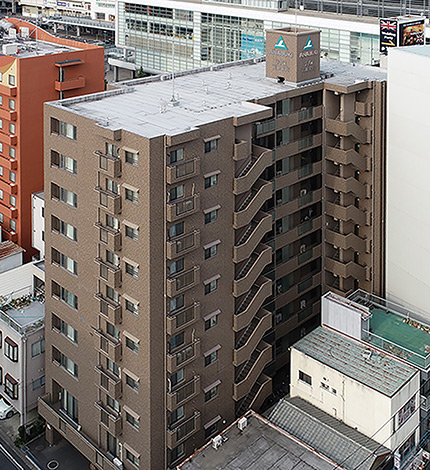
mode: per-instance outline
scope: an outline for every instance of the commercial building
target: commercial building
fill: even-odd
[[[430,95],[426,83],[427,72],[430,68],[430,48],[426,46],[413,47],[390,50],[388,57],[388,74],[390,78],[388,90],[388,122],[387,147],[389,157],[387,161],[387,242],[386,263],[387,279],[386,292],[387,298],[398,302],[424,314],[427,323],[430,323],[430,274],[428,268],[430,260],[430,250],[426,242],[427,221],[425,216],[430,204],[430,190],[426,181],[426,173],[429,167],[426,157],[426,140],[430,127],[425,111],[426,104],[430,101]],[[400,129],[409,138],[403,139],[400,135]]]
[[[34,25],[14,18],[2,23],[4,37],[0,40],[3,54],[0,59],[0,224],[3,230],[3,238],[14,242],[26,249],[25,258],[30,260],[35,251],[32,247],[32,193],[43,190],[43,103],[46,101],[100,91],[104,89],[104,57],[103,48],[72,41],[55,38],[41,29],[37,33]],[[58,155],[56,165],[64,171],[74,173],[69,160],[65,160],[62,155]],[[62,194],[62,198],[68,198],[67,194]],[[60,132],[68,132],[65,128]]]
[[[126,83],[120,88],[100,94],[45,104],[45,183],[47,306],[47,395],[40,402],[39,411],[49,424],[48,439],[54,441],[61,436],[71,441],[97,468],[114,469],[116,464],[157,470],[177,463],[251,407],[257,409],[285,377],[281,373],[289,358],[288,347],[319,323],[321,291],[330,287],[346,293],[358,285],[377,291],[381,286],[380,273],[369,247],[380,244],[379,226],[372,223],[374,214],[382,212],[379,182],[371,177],[384,162],[382,116],[385,108],[385,73],[378,69],[323,61],[320,69],[319,31],[268,30],[267,62],[253,60],[171,76],[154,77]],[[76,173],[61,171],[55,163],[58,153],[72,159]],[[56,356],[64,355],[71,367],[56,367]],[[68,334],[58,334],[55,325],[66,323]],[[286,66],[279,68],[279,56]]]

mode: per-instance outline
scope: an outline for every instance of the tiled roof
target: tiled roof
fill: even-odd
[[[20,252],[26,251],[25,250],[11,241],[3,241],[5,242],[0,242],[0,259],[2,259],[8,257],[12,255],[22,253]]]

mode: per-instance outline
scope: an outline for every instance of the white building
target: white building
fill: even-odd
[[[39,251],[41,260],[45,258],[45,244],[44,240],[45,230],[44,207],[44,191],[32,194],[32,246]]]
[[[22,265],[23,261],[23,255],[24,249],[20,247],[14,243],[10,241],[0,242],[0,274]]]
[[[43,284],[44,286],[44,270],[42,264],[39,262],[27,264],[0,274],[0,393],[20,414],[21,425],[26,424],[26,413],[37,407],[37,398],[44,394],[45,376],[45,358],[44,325],[45,309]]]
[[[430,121],[427,114],[430,103],[430,90],[428,86],[428,79],[430,72],[430,46],[415,46],[413,47],[389,50],[388,59],[388,86],[387,185],[386,258],[386,296],[424,312],[430,322],[430,245],[428,241],[430,221],[427,215],[430,210],[430,186],[428,182],[428,175],[430,171],[430,161],[428,157],[428,137],[430,133]]]

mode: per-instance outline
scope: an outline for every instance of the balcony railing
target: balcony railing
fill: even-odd
[[[172,335],[193,323],[197,320],[200,310],[200,302],[194,302],[194,304],[188,307],[182,309],[167,317],[167,334]]]
[[[174,277],[167,279],[167,295],[172,298],[176,296],[177,294],[193,287],[197,285],[200,281],[200,266],[194,266],[193,268],[185,272],[178,274]]]
[[[200,351],[200,339],[195,339],[191,344],[187,345],[175,352],[167,354],[167,367],[169,373],[174,373],[178,368],[183,366],[191,362],[199,355]]]
[[[175,448],[179,444],[193,435],[200,427],[200,412],[195,411],[192,416],[179,425],[173,429],[168,429],[167,434],[167,446],[171,449]]]
[[[116,377],[112,374],[104,369],[103,367],[99,366],[95,366],[95,370],[98,377],[98,381],[96,385],[106,391],[107,391],[110,396],[116,399],[120,398],[122,395],[122,382],[120,378]]]
[[[95,297],[100,303],[100,313],[104,315],[109,321],[115,325],[122,323],[122,308],[120,304],[104,297],[102,293],[95,293]]]
[[[195,195],[172,202],[169,202],[167,206],[167,218],[170,223],[181,218],[189,215],[195,212],[199,209],[199,195],[195,193]]]
[[[119,362],[122,357],[122,349],[120,340],[115,340],[98,328],[94,330],[95,340],[95,348],[101,352],[110,359],[115,362]]]
[[[200,376],[194,376],[191,380],[184,384],[167,393],[167,406],[169,411],[173,411],[186,402],[190,400],[196,396],[199,392],[200,386]]]
[[[99,169],[111,177],[116,178],[121,176],[122,172],[122,166],[120,158],[109,155],[97,150],[93,152],[99,159]]]
[[[174,184],[178,182],[198,175],[200,171],[200,159],[196,158],[191,160],[182,161],[175,164],[167,167],[167,184]]]
[[[194,230],[193,232],[177,237],[167,242],[167,255],[168,259],[172,259],[176,257],[190,252],[196,249],[200,246],[200,230]]]
[[[112,192],[97,186],[97,187],[93,188],[99,193],[99,202],[101,206],[105,207],[112,213],[116,215],[120,213],[122,208],[122,203],[121,196]]]
[[[121,286],[122,280],[122,273],[120,268],[109,263],[103,260],[103,259],[99,257],[95,258],[95,262],[100,265],[100,269],[99,273],[100,277],[107,281],[108,284],[115,288]]]

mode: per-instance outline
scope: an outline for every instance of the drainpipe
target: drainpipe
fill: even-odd
[[[21,408],[22,410],[20,420],[20,424],[25,429],[27,421],[27,405],[26,407],[27,401],[27,338],[25,335],[22,339],[22,356],[21,379],[22,388],[21,399]]]

